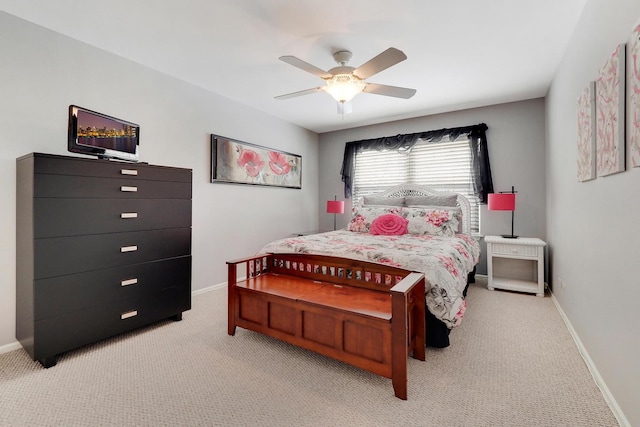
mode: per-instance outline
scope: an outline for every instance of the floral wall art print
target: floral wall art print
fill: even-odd
[[[601,69],[596,85],[596,161],[597,177],[605,176],[626,170],[625,169],[625,45],[620,43]]]
[[[579,181],[588,181],[596,178],[595,160],[596,136],[596,106],[595,102],[596,90],[596,83],[594,81],[589,83],[583,90],[578,98],[577,105],[577,121],[578,129],[577,152],[577,176]]]
[[[627,90],[628,97],[627,102],[627,134],[629,153],[629,160],[632,167],[640,167],[640,23],[634,30],[628,43],[627,64],[628,85]]]
[[[286,187],[300,189],[302,173],[302,160],[301,156],[222,137],[215,135],[211,135],[211,154],[212,158],[211,171],[211,182],[246,184]]]

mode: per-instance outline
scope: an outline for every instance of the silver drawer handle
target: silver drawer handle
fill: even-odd
[[[138,175],[138,171],[136,170],[122,169],[121,172],[122,175],[127,175],[136,176]]]
[[[130,246],[121,247],[121,249],[120,249],[122,253],[129,252],[133,252],[138,250],[138,249],[137,245],[134,245]]]
[[[137,192],[138,188],[135,186],[121,186],[121,192]]]
[[[135,212],[131,212],[129,213],[121,213],[121,217],[122,219],[133,218],[137,218],[138,216],[139,215]]]
[[[124,313],[121,314],[121,320],[122,320],[136,316],[137,316],[138,313],[137,310],[132,310],[134,311],[131,311]]]
[[[132,285],[139,283],[138,282],[137,278],[133,278],[131,279],[123,280],[121,281],[121,285],[122,287]]]

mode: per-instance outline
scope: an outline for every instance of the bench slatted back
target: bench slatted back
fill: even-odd
[[[312,280],[352,286],[388,292],[393,286],[409,275],[411,271],[392,266],[331,256],[303,254],[268,254],[250,259],[247,268],[247,278],[255,277],[259,275],[268,273],[294,275]]]

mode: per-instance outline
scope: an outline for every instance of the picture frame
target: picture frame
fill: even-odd
[[[625,91],[625,57],[626,49],[624,43],[618,45],[603,66],[596,81],[596,168],[598,177],[606,176],[624,171],[626,167],[625,160],[625,102],[626,98]]]
[[[582,182],[595,179],[596,175],[596,106],[595,102],[596,94],[596,81],[591,81],[583,90],[578,98],[577,105],[577,127],[578,131],[577,146],[577,175],[578,181]]]
[[[302,156],[233,139],[218,135],[211,134],[211,183],[218,183],[241,184],[264,186],[280,187],[298,189],[302,189]]]
[[[631,167],[640,167],[640,23],[638,23],[632,33],[627,44],[627,110],[626,114],[627,126],[627,147],[629,154],[629,163]]]

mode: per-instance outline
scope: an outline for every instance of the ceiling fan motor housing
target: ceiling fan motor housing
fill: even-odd
[[[352,56],[352,52],[346,50],[342,50],[334,53],[333,56],[334,60],[339,64],[343,66],[351,60]]]
[[[339,75],[348,75],[352,73],[355,69],[354,67],[344,66],[338,66],[328,70],[328,73],[334,76]]]

